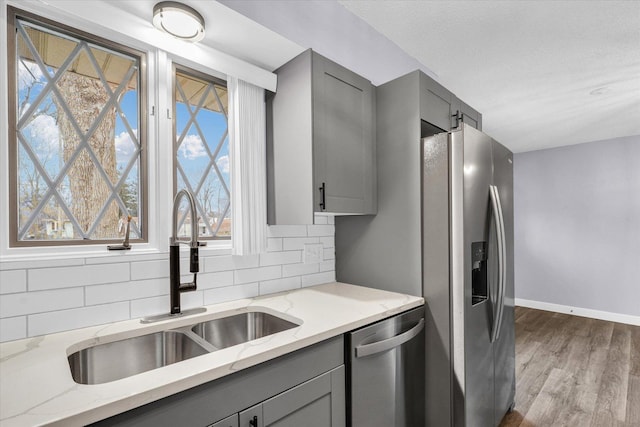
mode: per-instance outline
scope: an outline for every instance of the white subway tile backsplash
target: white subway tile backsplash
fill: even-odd
[[[327,218],[328,224],[333,225],[335,224],[335,216],[333,215],[327,215]]]
[[[249,283],[247,284],[239,285],[204,291],[204,304],[207,305],[247,298],[251,298],[259,295],[259,283]]]
[[[200,290],[181,294],[181,307],[183,310],[198,307],[202,307],[204,304],[204,291]],[[168,306],[167,306],[166,312],[170,311]]]
[[[130,301],[131,318],[138,318],[146,316],[156,315],[170,312],[170,298],[168,294],[166,295],[156,297],[139,299]]]
[[[264,266],[279,265],[296,263],[301,262],[302,256],[301,251],[287,251],[285,252],[278,252],[264,253],[260,255],[260,266]]]
[[[335,260],[335,250],[333,249],[323,250],[323,260],[326,261],[331,260]]]
[[[234,275],[233,271],[222,271],[224,272],[206,273],[199,273],[197,277],[197,283],[198,289],[207,289],[223,287],[230,286],[234,284]],[[167,280],[167,291],[168,289],[168,278]]]
[[[166,314],[170,312],[170,298],[168,294],[156,297],[139,299],[130,301],[131,307],[131,319],[162,314]],[[203,291],[194,291],[194,292],[181,293],[181,309],[186,309],[203,306]]]
[[[12,341],[15,340],[22,339],[27,337],[27,320],[26,316],[21,316],[17,317],[5,318],[0,318],[0,342]]]
[[[287,251],[290,250],[303,250],[305,244],[319,243],[319,237],[307,237],[297,238],[293,237],[291,238],[283,238],[283,250]]]
[[[335,260],[331,259],[333,260],[324,261],[319,264],[319,271],[321,272],[334,271],[335,269]]]
[[[10,270],[6,271],[0,271],[0,294],[5,294],[23,292],[27,291],[27,275],[26,270]]]
[[[89,265],[98,264],[109,264],[127,262],[136,262],[160,260],[164,260],[168,263],[168,252],[138,253],[130,251],[111,251],[106,256],[90,257],[86,258],[85,264]]]
[[[265,280],[269,280],[278,278],[282,277],[282,267],[279,265],[275,266],[271,266],[255,268],[251,269],[237,270],[234,273],[234,284],[243,284],[253,282],[257,282]]]
[[[315,236],[319,237],[323,237],[334,236],[335,230],[335,225],[314,225],[312,226],[308,226],[308,236],[311,237]]]
[[[97,284],[112,283],[128,281],[130,277],[130,263],[120,263],[118,264],[112,264],[96,265],[62,268],[33,269],[28,271],[28,287],[29,291],[33,291],[90,285]]]
[[[275,252],[282,251],[283,249],[283,238],[268,238],[267,241],[267,252]]]
[[[84,305],[84,295],[83,288],[77,288],[59,289],[55,290],[1,295],[0,298],[0,317],[11,317],[28,314],[59,310],[68,308],[81,307]]]
[[[86,305],[94,305],[122,301],[126,301],[162,295],[169,294],[169,282],[168,278],[163,278],[159,279],[154,279],[99,285],[87,286],[85,289],[85,301]]]
[[[140,262],[131,262],[131,280],[137,280],[157,278],[168,277],[169,275],[169,259],[164,260],[159,260]]]
[[[259,256],[257,255],[238,256],[234,255],[228,256],[217,256],[202,258],[200,262],[202,269],[202,261],[204,258],[204,272],[214,272],[235,270],[239,269],[254,268],[259,266]]]
[[[335,282],[335,271],[324,272],[315,274],[305,275],[301,277],[302,283],[302,287],[312,286],[315,285],[327,283]]]
[[[327,237],[320,237],[318,238],[320,243],[322,243],[324,248],[334,248],[335,246],[335,240],[334,236],[331,236]]]
[[[272,280],[264,281],[259,282],[259,291],[260,295],[264,295],[301,288],[301,279],[298,275],[297,277],[292,277]]]
[[[129,302],[121,302],[117,303],[72,309],[68,310],[47,312],[28,316],[28,336],[34,336],[64,331],[79,328],[109,323],[130,319]]]
[[[7,270],[26,269],[43,268],[66,267],[84,265],[86,261],[82,258],[70,258],[66,259],[45,258],[41,259],[34,259],[18,261],[6,261],[0,263],[0,270],[4,271]]]
[[[306,264],[304,263],[299,263],[295,264],[284,265],[282,268],[282,276],[285,277],[297,276],[315,273],[319,272],[319,264],[315,263]]]
[[[303,225],[272,225],[267,227],[267,237],[303,237],[307,236],[307,226]]]
[[[317,225],[324,225],[328,224],[328,217],[325,215],[315,215],[314,218],[314,224]]]
[[[50,258],[0,262],[0,341],[7,341],[78,328],[169,312],[169,259],[167,252],[139,253],[128,251],[125,253],[109,253],[57,259]],[[259,255],[231,256],[228,251],[214,252],[201,251],[197,291],[181,294],[182,307],[186,309],[194,307],[288,290],[335,280],[334,222],[332,216],[316,216],[316,225],[285,225],[268,227],[267,252]],[[301,263],[305,244],[321,244],[324,255],[322,262]],[[183,281],[190,280],[188,252],[183,250],[180,262]]]

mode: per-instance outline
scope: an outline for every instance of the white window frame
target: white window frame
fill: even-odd
[[[153,43],[146,43],[133,31],[119,31],[101,26],[98,22],[92,21],[64,12],[57,8],[41,3],[24,3],[14,0],[9,0],[0,6],[0,57],[7,58],[7,4],[91,34],[144,52],[147,56],[147,67],[146,76],[140,76],[147,79],[148,131],[147,155],[148,209],[148,242],[135,244],[130,251],[107,251],[105,244],[17,247],[9,247],[9,215],[0,214],[0,262],[23,261],[33,261],[35,255],[40,259],[57,259],[107,257],[126,257],[122,261],[134,260],[135,256],[157,254],[163,256],[168,253],[173,195],[173,174],[157,172],[173,170],[172,117],[173,90],[172,85],[172,61],[216,77],[226,80],[226,74],[203,65],[200,56],[191,43],[175,40],[178,45],[169,45],[170,51],[179,51],[182,46],[189,58],[170,53],[157,47],[166,44],[166,39]],[[0,212],[7,212],[9,199],[8,152],[8,126],[2,126],[0,133]],[[231,254],[231,242],[227,240],[214,240],[201,250],[201,256]],[[0,123],[8,123],[8,100],[6,96],[0,102]],[[0,72],[0,87],[8,88],[8,77],[6,68]],[[123,23],[120,28],[128,28]]]
[[[159,87],[166,88],[163,95],[158,93],[158,98],[159,114],[157,138],[158,145],[163,148],[161,157],[164,161],[160,170],[173,172],[159,175],[158,188],[169,188],[169,199],[167,207],[162,211],[161,216],[156,218],[166,224],[171,224],[171,215],[173,200],[173,174],[175,167],[173,145],[173,118],[174,114],[173,107],[173,69],[174,61],[177,66],[185,66],[200,72],[226,81],[226,75],[185,58],[170,54],[161,50],[157,50],[157,60],[156,67],[160,75],[158,79]],[[221,254],[231,254],[232,244],[231,240],[214,240],[206,239],[207,246],[200,248],[201,256]],[[169,242],[169,233],[164,241]]]

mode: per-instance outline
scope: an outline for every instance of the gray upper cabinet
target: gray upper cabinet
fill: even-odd
[[[419,73],[420,99],[420,111],[421,119],[435,126],[444,131],[451,130],[454,126],[453,116],[454,112],[453,104],[455,97],[450,91],[423,73]]]
[[[375,89],[369,81],[312,51],[307,50],[277,70],[278,80],[277,92],[268,100],[268,220],[269,224],[312,224],[316,213],[351,214],[376,214],[375,133]]]
[[[460,99],[454,97],[452,104],[452,112],[454,119],[456,118],[473,127],[479,130],[482,130],[482,115]],[[455,123],[453,127],[457,127]]]
[[[481,114],[462,101],[446,88],[425,74],[420,72],[415,72],[419,76],[420,96],[420,107],[421,119],[442,130],[447,131],[458,127],[460,120],[480,130],[482,129]],[[413,73],[401,78],[406,78],[415,81],[416,77]]]

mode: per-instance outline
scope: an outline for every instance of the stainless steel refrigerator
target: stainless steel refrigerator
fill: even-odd
[[[399,205],[395,192],[411,188],[412,173],[384,160],[379,161],[379,208],[377,217],[364,218],[336,217],[336,274],[337,280],[425,296],[425,417],[427,426],[497,426],[514,403],[515,389],[515,362],[513,260],[513,153],[490,137],[463,123],[458,129],[424,138],[415,150],[421,165],[414,171],[420,184],[418,195],[403,195],[405,206]],[[416,213],[420,220],[393,220],[404,215],[409,218]]]

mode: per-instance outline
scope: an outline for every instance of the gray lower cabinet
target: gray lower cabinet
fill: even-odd
[[[276,427],[293,426],[344,427],[346,422],[345,394],[344,337],[339,336],[240,371],[222,378],[193,388],[98,422],[94,426],[180,427]]]
[[[238,427],[238,416],[239,415],[235,414],[231,416],[217,422],[209,426],[210,427]]]
[[[375,88],[368,80],[308,49],[277,70],[278,79],[277,92],[268,98],[267,106],[268,198],[268,223],[273,224],[313,224],[314,213],[355,214],[376,214]]]
[[[345,405],[345,368],[342,366],[337,368],[246,410],[239,413],[239,427],[344,427],[346,422]]]

